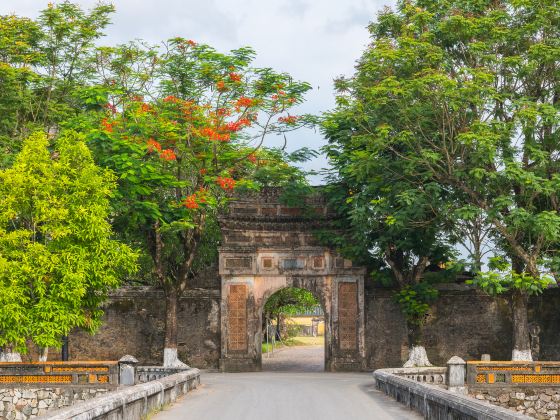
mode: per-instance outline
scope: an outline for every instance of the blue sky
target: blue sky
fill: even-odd
[[[103,42],[109,44],[125,42],[134,39],[142,39],[154,44],[175,36],[180,36],[211,45],[222,52],[242,46],[252,46],[257,52],[256,65],[269,67],[290,73],[294,78],[309,82],[314,88],[307,96],[307,102],[299,108],[298,113],[319,113],[334,107],[333,79],[340,75],[351,75],[355,64],[368,42],[368,33],[366,27],[385,5],[394,5],[394,0],[211,0],[118,0],[111,2],[116,6],[117,12]],[[34,17],[47,5],[48,1],[32,0],[1,0],[0,5],[0,14],[12,14]],[[318,149],[325,143],[319,132],[306,128],[290,134],[287,147],[294,149],[305,146]],[[319,169],[326,166],[325,158],[319,158],[307,164],[308,168]],[[87,9],[96,4],[96,0],[74,0]],[[282,144],[281,138],[271,138],[268,145]],[[311,182],[319,184],[320,178],[314,177]]]

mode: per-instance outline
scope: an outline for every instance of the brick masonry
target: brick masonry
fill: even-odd
[[[429,359],[435,366],[443,366],[455,354],[465,360],[479,360],[482,354],[490,354],[493,360],[511,360],[511,336],[512,335],[511,311],[506,298],[495,299],[462,284],[439,285],[440,296],[433,308],[424,331],[424,340]],[[404,320],[392,298],[393,291],[366,288],[366,343],[367,365],[372,369],[402,366],[408,353]],[[539,334],[532,339],[537,351],[534,356],[536,360],[560,360],[560,313],[557,309],[560,304],[560,289],[550,289],[540,296],[531,298],[529,309],[529,321],[531,326],[539,330]]]

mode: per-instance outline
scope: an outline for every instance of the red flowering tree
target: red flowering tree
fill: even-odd
[[[115,229],[146,250],[156,280],[166,293],[166,326],[164,350],[164,366],[182,366],[177,354],[177,301],[193,276],[210,226],[215,226],[216,213],[227,201],[228,193],[237,188],[257,188],[256,178],[261,171],[267,174],[287,166],[280,154],[262,147],[266,136],[293,130],[305,123],[305,119],[291,114],[290,109],[300,102],[309,85],[294,81],[289,75],[251,67],[254,52],[246,47],[221,55],[210,47],[182,39],[172,39],[164,53],[136,46],[100,50],[97,60],[102,76],[99,86],[91,89],[85,103],[94,107],[104,102],[102,111],[90,132],[90,144],[101,163],[115,171],[119,178],[119,193],[115,200]]]

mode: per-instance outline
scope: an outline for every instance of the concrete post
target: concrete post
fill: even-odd
[[[482,354],[481,361],[483,361],[487,362],[491,361],[491,357],[490,354]]]
[[[448,390],[464,394],[468,393],[465,385],[466,371],[466,362],[458,356],[453,356],[447,363],[447,380]]]
[[[138,363],[137,359],[130,355],[124,355],[119,361],[119,385],[123,385],[127,386],[134,385],[136,380],[136,367]]]

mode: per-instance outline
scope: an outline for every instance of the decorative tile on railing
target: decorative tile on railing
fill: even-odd
[[[470,361],[467,364],[467,383],[472,386],[514,386],[524,384],[551,386],[560,386],[560,362],[548,362],[542,361],[528,362],[500,361],[492,362]]]

